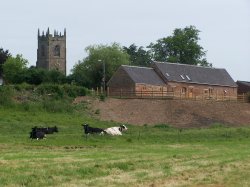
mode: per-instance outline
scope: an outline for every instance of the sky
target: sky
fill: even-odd
[[[116,42],[123,46],[129,46],[134,43],[138,46],[147,46],[152,42],[156,42],[158,39],[172,35],[174,28],[183,28],[192,25],[201,31],[199,35],[200,39],[199,44],[207,51],[206,56],[208,62],[213,64],[213,67],[220,68],[225,68],[235,81],[239,80],[250,81],[250,0],[41,0],[12,0],[4,1],[2,0],[0,10],[0,48],[8,49],[12,55],[21,54],[29,61],[29,65],[36,65],[37,55],[37,33],[38,29],[46,31],[49,26],[51,32],[57,30],[62,33],[65,27],[67,31],[67,75],[77,62],[87,56],[85,49],[87,46],[97,44],[109,44]]]

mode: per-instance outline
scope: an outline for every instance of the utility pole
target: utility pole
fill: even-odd
[[[105,67],[105,62],[103,60],[99,59],[98,61],[101,63],[102,62],[103,75],[102,79],[103,87],[103,92],[105,96],[105,86],[106,88],[105,81],[105,74],[106,74],[105,70],[106,72]]]
[[[103,60],[103,86],[104,96],[105,94],[105,72],[106,74],[105,69],[105,62]]]

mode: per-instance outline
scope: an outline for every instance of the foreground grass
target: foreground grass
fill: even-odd
[[[186,129],[182,130],[171,128],[166,125],[136,127],[128,124],[129,130],[121,137],[117,137],[93,135],[87,137],[83,135],[81,124],[87,122],[91,125],[103,128],[118,125],[112,122],[101,122],[88,117],[83,113],[75,113],[67,114],[24,111],[0,108],[0,186],[212,186],[250,186],[250,128],[229,128],[218,126],[207,129]],[[32,126],[58,126],[60,133],[48,135],[47,139],[38,141],[29,139],[28,134]]]

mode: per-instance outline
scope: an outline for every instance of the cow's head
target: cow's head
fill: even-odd
[[[123,131],[126,131],[128,128],[124,125],[120,125],[120,129]]]
[[[82,124],[83,128],[86,129],[87,129],[89,125],[85,123],[86,124]]]
[[[58,132],[58,130],[57,126],[54,126],[54,132]]]

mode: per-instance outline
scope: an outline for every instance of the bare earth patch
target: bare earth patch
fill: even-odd
[[[138,125],[151,124],[170,124],[179,127],[205,127],[215,123],[220,123],[232,126],[241,125],[239,126],[250,125],[250,104],[248,103],[227,102],[205,101],[181,100],[167,100],[145,99],[121,99],[107,98],[104,102],[90,97],[82,97],[76,99],[76,103],[82,101],[87,102],[92,110],[93,114],[95,110],[100,110],[96,116],[102,120],[107,121],[113,121]]]

